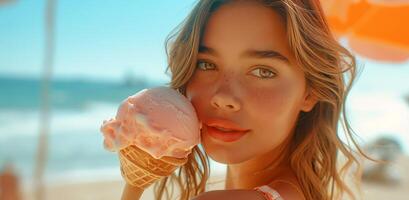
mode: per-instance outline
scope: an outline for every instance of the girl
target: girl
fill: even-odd
[[[347,194],[351,200],[357,198],[343,178],[350,167],[354,164],[359,167],[358,159],[354,156],[352,147],[343,143],[338,136],[338,121],[344,127],[347,139],[353,143],[359,154],[365,156],[353,138],[353,134],[345,115],[345,101],[356,75],[355,58],[333,38],[329,30],[318,0],[200,0],[176,32],[168,38],[166,48],[171,76],[170,86],[185,95],[192,102],[203,125],[201,136],[202,148],[195,147],[189,157],[188,163],[171,176],[161,179],[155,186],[156,198],[169,197],[168,186],[178,185],[181,192],[180,199],[256,199],[318,200],[341,199],[343,194]],[[205,192],[205,188],[209,175],[208,156],[218,162],[228,164],[224,190]],[[126,185],[123,196],[138,197],[143,191]],[[347,160],[343,165],[337,166],[338,154]],[[349,74],[349,80],[345,80],[344,74]]]

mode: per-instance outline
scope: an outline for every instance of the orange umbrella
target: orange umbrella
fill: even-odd
[[[346,37],[349,45],[354,51],[363,56],[373,59],[385,61],[403,62],[409,59],[409,0],[332,0],[321,0],[322,5],[327,17],[330,26],[334,34],[338,37]]]

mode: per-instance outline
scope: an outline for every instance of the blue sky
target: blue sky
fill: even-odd
[[[59,0],[57,5],[56,22],[56,50],[54,72],[54,77],[93,79],[121,80],[126,73],[132,73],[138,76],[144,76],[148,79],[164,81],[170,79],[164,72],[166,68],[166,59],[164,43],[166,37],[186,16],[197,0],[163,0],[159,1],[137,0],[123,0],[119,1],[111,0]],[[0,7],[0,75],[10,75],[36,77],[41,75],[44,45],[44,19],[45,1],[35,0],[17,0],[13,3]],[[404,80],[403,74],[408,74],[409,62],[402,64],[394,64],[393,68],[398,68],[398,72],[392,73],[391,76],[400,76],[399,80]],[[376,81],[383,79],[386,69],[372,73],[371,80]],[[361,58],[368,68],[375,65],[381,68],[390,64],[367,61]]]
[[[194,0],[175,1],[171,0],[161,0],[160,3],[146,0],[124,0],[120,1],[108,0],[103,1],[97,0],[60,0],[57,7],[56,20],[56,60],[53,74],[57,77],[66,77],[98,79],[121,79],[125,73],[131,72],[140,76],[145,75],[148,79],[165,80],[169,79],[164,73],[166,66],[166,58],[164,46],[165,39],[172,29],[178,25],[185,17],[194,4]],[[44,41],[44,21],[45,1],[33,0],[17,0],[17,2],[0,7],[0,75],[12,75],[37,77],[41,75]]]

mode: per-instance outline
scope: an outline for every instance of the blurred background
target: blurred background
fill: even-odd
[[[15,190],[21,194],[19,199],[119,199],[123,186],[116,154],[103,149],[103,138],[99,130],[103,120],[113,117],[119,104],[122,100],[144,88],[167,84],[170,78],[165,72],[167,64],[164,44],[166,36],[184,19],[196,1],[192,0],[175,1],[171,0],[154,1],[72,0],[51,1],[29,0],[0,0],[0,199],[6,199],[5,192]],[[360,1],[333,1],[325,1],[323,6],[333,29],[341,43],[357,54],[360,74],[347,100],[349,119],[361,145],[375,157],[390,161],[386,166],[370,163],[365,164],[363,194],[365,199],[405,199],[403,194],[409,194],[409,86],[409,30],[408,3],[390,5],[380,0],[372,2]],[[373,9],[391,9],[395,14],[399,8],[405,13],[385,22],[389,27],[385,27],[379,20],[367,27],[356,25],[365,12],[375,15]],[[223,177],[226,166],[211,161],[212,177]],[[395,35],[389,42],[388,35],[380,30],[393,30]],[[146,191],[142,199],[152,199],[150,192]],[[371,35],[371,28],[383,33]],[[401,16],[408,17],[406,21]],[[17,189],[13,185],[20,185]]]

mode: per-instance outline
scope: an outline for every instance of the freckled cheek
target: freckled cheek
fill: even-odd
[[[275,88],[262,89],[258,89],[251,91],[248,95],[249,99],[247,104],[253,108],[249,108],[256,113],[261,117],[262,116],[270,117],[278,116],[278,117],[285,113],[288,108],[289,99],[288,98],[288,88],[284,87],[273,87]]]
[[[261,92],[256,92],[252,95],[250,95],[250,99],[247,104],[253,106],[252,110],[257,110],[259,113],[260,111],[263,113],[267,111],[268,112],[275,110],[278,106],[279,108],[280,100],[279,94],[276,93],[271,91],[259,91]]]
[[[209,103],[209,98],[208,91],[204,88],[208,88],[197,80],[192,80],[187,86],[186,91],[186,95],[187,97],[191,102],[196,111],[199,118],[205,113],[203,113],[207,108]]]

